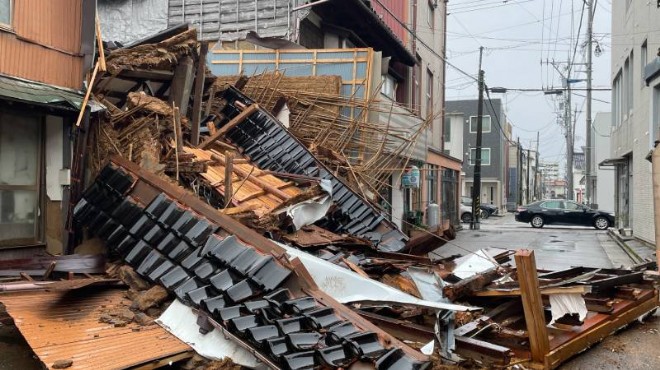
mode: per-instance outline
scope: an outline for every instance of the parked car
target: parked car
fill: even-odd
[[[460,204],[460,218],[461,222],[466,223],[472,222],[472,208],[467,206],[463,204]]]
[[[604,230],[614,225],[614,215],[610,212],[595,210],[572,201],[557,199],[559,200],[550,199],[536,202],[523,206],[518,207],[515,213],[515,220],[519,222],[530,223],[533,228],[541,228],[547,224],[575,225],[584,226],[592,226],[600,230]]]
[[[498,214],[499,210],[497,206],[487,203],[480,203],[480,216],[482,219],[486,219],[494,214]],[[461,204],[471,208],[472,206],[472,198],[463,196],[461,198]]]

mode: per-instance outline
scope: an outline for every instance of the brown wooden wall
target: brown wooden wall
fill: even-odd
[[[13,9],[12,30],[0,29],[0,73],[69,88],[82,89],[83,57],[80,53],[81,49],[82,14],[82,0],[15,0]]]

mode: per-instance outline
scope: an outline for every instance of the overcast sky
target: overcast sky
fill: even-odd
[[[480,45],[485,47],[483,62],[486,84],[490,87],[521,88],[541,89],[562,86],[562,78],[552,65],[540,64],[547,61],[563,62],[557,68],[565,68],[567,60],[575,48],[583,0],[450,0],[448,4],[448,26],[447,45],[449,62],[473,76],[477,75]],[[558,101],[564,99],[560,96],[545,95],[541,92],[510,92],[503,94],[491,94],[491,98],[501,98],[505,104],[509,120],[513,125],[514,140],[519,136],[523,147],[536,146],[536,132],[540,130],[540,151],[542,160],[565,162],[566,148],[563,132],[557,119]],[[596,0],[594,34],[602,52],[598,57],[594,56],[593,87],[610,87],[611,9],[611,0]],[[448,64],[446,90],[448,100],[477,98],[477,84]],[[575,149],[580,151],[585,139],[586,113],[584,91],[577,91],[573,96],[573,110],[578,109]],[[610,112],[611,92],[593,92],[593,117],[598,111]],[[585,12],[575,57],[575,63],[583,63],[587,60],[584,45],[588,17]],[[586,78],[585,65],[574,65],[573,78]],[[586,88],[586,83],[576,83],[573,88]]]

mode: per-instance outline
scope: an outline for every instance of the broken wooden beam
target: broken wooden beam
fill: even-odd
[[[192,122],[190,142],[193,146],[197,146],[199,143],[200,126],[202,106],[203,90],[205,81],[206,65],[206,55],[208,51],[208,43],[201,43],[198,62],[196,72],[194,87],[194,94],[193,105]]]
[[[235,117],[233,118],[218,130],[204,142],[198,147],[201,149],[206,149],[218,139],[223,136],[231,129],[241,123],[260,108],[257,104],[252,104],[246,108],[240,113]]]
[[[591,286],[579,285],[581,286],[563,287],[544,288],[539,291],[542,295],[563,294],[587,294],[592,292]],[[506,297],[521,296],[521,289],[512,289],[510,290],[486,290],[474,292],[471,294],[472,296],[487,297]]]
[[[533,361],[543,363],[550,349],[543,304],[539,287],[538,276],[533,250],[527,250],[523,249],[517,251],[515,255],[515,259],[519,284],[520,284],[521,296],[526,324],[529,335],[530,348]]]
[[[174,75],[170,89],[169,103],[174,103],[180,110],[182,116],[186,116],[192,89],[193,75],[193,61],[191,57],[186,57],[181,61],[180,61],[175,70]]]
[[[468,278],[461,280],[457,283],[443,287],[443,295],[452,301],[459,299],[464,296],[473,294],[473,293],[482,289],[487,285],[500,278],[503,274],[503,267],[494,267],[481,273],[478,273]]]
[[[225,195],[224,193],[225,202],[225,207],[230,207],[234,194],[232,181],[234,169],[233,164],[234,158],[235,156],[233,152],[227,151],[225,154],[225,162],[224,187]]]

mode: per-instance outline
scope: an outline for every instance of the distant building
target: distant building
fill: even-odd
[[[507,201],[507,174],[510,137],[506,137],[511,130],[505,116],[502,101],[498,99],[493,99],[491,104],[484,104],[482,148],[482,163],[481,172],[482,176],[481,195],[481,202],[493,204],[504,211]],[[474,167],[474,162],[476,158],[477,119],[478,101],[473,100],[446,101],[446,113],[452,117],[457,115],[462,116],[464,130],[463,139],[463,171],[465,175],[462,192],[463,196],[471,196],[473,183]]]
[[[625,230],[634,236],[648,242],[654,242],[653,193],[651,174],[651,165],[645,158],[654,146],[654,142],[660,138],[660,59],[657,55],[660,45],[660,4],[656,1],[612,1],[612,64],[611,68],[612,94],[612,126],[610,158],[600,162],[600,166],[614,166],[616,182],[615,189],[615,201],[616,227]]]

